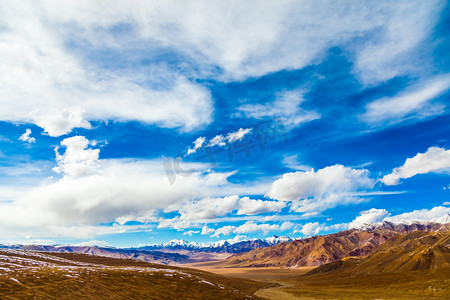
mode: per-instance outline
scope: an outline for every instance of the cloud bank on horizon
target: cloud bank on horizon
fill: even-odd
[[[443,1],[372,2],[286,1],[215,1],[155,2],[110,0],[101,4],[90,1],[67,1],[62,5],[52,1],[11,1],[0,4],[0,201],[0,242],[25,242],[47,239],[64,243],[81,243],[94,239],[107,245],[132,246],[187,236],[205,242],[242,235],[259,237],[270,234],[309,235],[356,227],[385,220],[397,222],[435,220],[449,213],[450,137],[450,61],[448,56],[450,7]]]

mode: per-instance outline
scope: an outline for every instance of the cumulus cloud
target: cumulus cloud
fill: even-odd
[[[27,128],[25,133],[22,134],[19,138],[19,140],[30,143],[35,143],[36,141],[34,137],[30,137],[30,136],[32,133],[31,129]]]
[[[417,221],[417,222],[440,221],[444,217],[450,214],[450,207],[437,206],[430,209],[426,209],[416,210],[385,218],[384,220],[397,223],[409,223]],[[447,222],[450,219],[446,218]]]
[[[191,230],[187,230],[189,231],[183,232],[183,235],[193,236],[191,235],[195,234],[200,233],[200,231]]]
[[[49,180],[36,187],[29,189],[11,201],[0,203],[0,225],[2,229],[0,236],[13,236],[19,233],[45,236],[52,235],[77,237],[81,235],[99,235],[106,232],[117,232],[135,228],[123,225],[131,221],[158,223],[160,228],[165,227],[181,229],[191,226],[190,220],[176,219],[160,219],[155,212],[164,210],[168,207],[182,208],[196,199],[206,199],[212,196],[220,197],[228,187],[237,189],[237,185],[229,183],[227,179],[233,172],[222,173],[209,171],[205,164],[202,169],[196,164],[197,171],[185,177],[181,177],[171,186],[167,180],[161,160],[98,159],[99,149],[90,149],[88,140],[80,135],[63,140],[61,144],[66,148],[65,154],[58,156],[58,165],[55,170],[64,174],[63,178]],[[96,232],[97,225],[111,222],[117,222],[115,230],[102,227]],[[199,210],[193,209],[192,214],[202,214]],[[204,215],[196,217],[209,217]],[[238,205],[233,209],[239,209]]]
[[[448,75],[434,78],[426,83],[418,84],[401,93],[401,94],[393,97],[389,97],[376,100],[368,104],[366,108],[366,113],[361,116],[362,120],[370,124],[375,125],[398,122],[407,118],[416,117],[424,117],[442,113],[442,111],[445,106],[440,103],[432,103],[432,100],[443,94],[450,89],[450,76]]]
[[[372,208],[372,209],[365,211],[360,212],[360,215],[353,220],[353,221],[349,223],[348,228],[358,228],[362,227],[367,224],[377,223],[381,222],[386,219],[385,218],[389,216],[390,214],[387,210],[383,209],[378,209]]]
[[[274,102],[266,104],[247,104],[236,108],[247,117],[259,119],[263,119],[269,117],[280,117],[282,123],[286,128],[291,129],[303,123],[311,121],[320,118],[320,114],[313,111],[307,111],[301,108],[300,104],[304,102],[304,91],[300,90],[295,90],[291,91],[285,91],[277,94]]]
[[[181,219],[192,220],[212,219],[221,216],[225,215],[231,212],[236,209],[237,203],[239,199],[239,196],[235,195],[222,198],[207,198],[196,201],[191,202],[182,207],[179,211]]]
[[[269,224],[265,223],[259,224],[252,221],[248,221],[240,226],[233,226],[229,225],[216,229],[212,237],[217,237],[220,235],[229,235],[233,233],[241,234],[244,233],[253,233],[258,231],[262,231],[265,235],[266,234],[271,231],[284,230],[289,229],[293,227],[293,223],[289,222],[285,222],[280,225],[276,224]]]
[[[210,147],[218,146],[222,147],[226,145],[226,140],[224,136],[222,135],[218,135],[216,136],[210,140],[207,146]]]
[[[201,234],[204,235],[209,235],[214,233],[215,231],[215,230],[206,226],[204,226],[203,228],[202,226]]]
[[[236,235],[235,237],[231,239],[227,239],[227,242],[231,244],[233,244],[243,241],[249,240],[250,239],[246,236],[242,235]]]
[[[236,226],[227,225],[220,228],[216,229],[213,235],[210,236],[212,237],[219,237],[221,235],[229,235],[235,232]]]
[[[251,199],[248,197],[241,198],[236,195],[219,198],[207,198],[193,201],[185,205],[181,208],[174,208],[170,207],[165,210],[170,211],[173,209],[177,209],[180,214],[180,218],[186,220],[201,220],[212,219],[229,214],[230,213],[237,210],[237,215],[253,215],[270,212],[277,212],[286,206],[286,203],[277,201],[267,201],[256,199]]]
[[[416,210],[392,216],[386,209],[380,209],[372,208],[372,209],[360,212],[358,216],[354,220],[349,223],[342,223],[324,227],[325,230],[338,230],[364,227],[365,225],[382,223],[384,221],[406,224],[417,222],[421,223],[428,222],[449,223],[450,207],[437,206],[430,209],[426,209]]]
[[[244,197],[239,200],[238,207],[237,215],[255,215],[263,213],[272,212],[278,212],[287,205],[286,203],[279,201],[267,201],[250,199],[249,197]]]
[[[83,136],[76,136],[64,139],[61,143],[66,149],[63,155],[59,155],[58,148],[55,148],[56,159],[58,163],[57,167],[53,168],[53,171],[57,173],[61,173],[65,175],[74,176],[79,176],[90,175],[96,172],[99,167],[98,162],[100,149],[87,148],[92,143]]]
[[[179,217],[175,218],[169,219],[160,218],[157,228],[171,228],[176,229],[180,231],[181,230],[192,226],[192,223],[189,221],[180,219]]]
[[[310,236],[318,234],[320,231],[324,229],[324,227],[317,222],[311,223],[313,222],[309,222],[309,223],[304,224],[299,232],[300,232],[304,235]]]
[[[400,179],[406,179],[414,176],[418,174],[423,174],[435,172],[442,172],[448,170],[450,167],[450,150],[446,150],[443,148],[435,147],[431,147],[424,153],[419,153],[415,156],[406,160],[403,166],[398,167],[393,169],[392,173],[386,175],[380,180],[386,185],[396,185],[400,183]]]
[[[267,195],[271,198],[283,201],[292,201],[291,209],[297,212],[319,212],[336,206],[360,202],[364,200],[357,196],[357,192],[373,188],[375,181],[369,178],[369,171],[364,169],[354,169],[340,165],[335,165],[314,171],[285,173],[281,178],[273,182],[271,189]]]
[[[161,160],[109,159],[99,159],[99,149],[93,149],[89,140],[82,136],[75,136],[62,140],[61,145],[66,148],[64,154],[57,153],[58,166],[53,169],[64,176],[58,179],[48,179],[37,186],[31,187],[19,193],[10,194],[15,197],[5,202],[0,202],[0,237],[13,237],[18,234],[40,237],[52,236],[75,237],[94,237],[102,234],[117,233],[133,230],[143,231],[157,223],[159,228],[173,228],[179,230],[199,225],[199,219],[212,219],[225,215],[234,211],[250,215],[279,210],[285,205],[271,200],[266,201],[237,196],[250,190],[246,184],[231,184],[227,178],[235,173],[210,171],[207,164],[185,163],[185,167],[196,169],[188,176],[181,176],[171,185],[168,180]],[[159,217],[161,211],[178,211],[181,216],[170,219]],[[133,226],[126,223],[134,221],[148,223],[144,226]],[[213,234],[213,229],[205,228],[201,231],[205,234]],[[230,191],[238,193],[234,196],[226,196]],[[104,226],[98,224],[106,224],[114,222],[115,226]]]

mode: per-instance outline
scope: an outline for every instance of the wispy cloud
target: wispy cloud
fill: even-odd
[[[414,51],[434,25],[442,6],[438,1],[394,3],[375,2],[341,3],[288,1],[282,5],[272,1],[236,3],[230,7],[228,2],[218,1],[213,4],[204,2],[164,3],[149,2],[131,6],[125,1],[117,1],[106,10],[89,1],[66,3],[63,7],[47,2],[2,2],[0,42],[0,87],[3,97],[0,101],[0,120],[12,122],[33,123],[43,128],[51,137],[69,133],[74,128],[91,128],[91,121],[135,121],[188,131],[207,125],[212,121],[213,105],[209,89],[187,78],[212,78],[228,81],[260,76],[281,70],[300,69],[323,59],[327,50],[334,46],[348,47],[350,52],[357,53],[355,69],[363,81],[378,82],[403,74],[411,69],[411,62],[400,59]],[[141,54],[169,49],[193,62],[194,66],[172,67],[168,64],[154,63],[146,71],[105,69],[99,61],[88,56],[93,51],[108,51],[122,53],[136,49],[137,44],[146,46]],[[305,113],[297,109],[295,114],[287,118],[289,127],[319,117],[312,112]],[[269,107],[246,108],[246,112],[255,116],[269,113]],[[130,26],[129,35],[120,35],[113,29],[124,24]],[[73,51],[65,45],[84,43],[83,50]],[[284,99],[284,105],[296,105],[300,102]],[[370,41],[366,43],[356,42],[362,36]]]
[[[218,135],[212,138],[207,142],[205,137],[198,137],[194,142],[194,148],[188,148],[186,156],[197,152],[197,150],[203,147],[223,147],[227,145],[232,144],[236,142],[241,141],[244,137],[252,132],[252,128],[247,128],[245,129],[241,128],[237,131],[233,132],[229,132],[226,136]]]
[[[409,118],[422,118],[435,115],[440,114],[444,111],[445,107],[444,103],[432,103],[433,100],[450,89],[450,76],[448,75],[434,78],[426,83],[418,84],[409,88],[397,96],[376,100],[368,104],[366,108],[366,112],[361,116],[361,120],[375,126],[396,123]]]
[[[263,119],[269,117],[280,117],[283,125],[289,129],[295,128],[301,124],[320,118],[320,114],[316,112],[303,110],[300,105],[305,101],[304,96],[304,91],[300,90],[293,90],[291,91],[285,91],[277,94],[275,101],[265,104],[248,104],[238,107],[237,110],[243,113],[246,117],[259,119]]]

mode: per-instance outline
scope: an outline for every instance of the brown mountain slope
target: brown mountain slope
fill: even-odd
[[[429,299],[450,299],[450,289],[448,288],[450,279],[450,232],[430,232],[417,231],[405,234],[400,234],[387,241],[371,254],[365,257],[350,257],[318,267],[301,277],[293,279],[284,291],[300,297],[308,297],[324,299]]]
[[[55,253],[0,249],[0,299],[253,299],[257,298],[252,295],[255,291],[268,284],[254,282],[249,280],[229,278],[198,270],[154,264],[132,259],[120,259],[75,253]]]
[[[438,232],[432,233],[420,231],[416,231],[405,235],[399,235],[386,242],[370,255],[358,258],[351,257],[330,263],[317,268],[308,273],[308,275],[327,273],[334,276],[338,275],[339,277],[376,274],[405,272],[409,271],[430,270],[450,267],[450,232]]]
[[[280,266],[319,266],[329,262],[335,261],[350,255],[356,256],[370,253],[381,244],[390,238],[396,233],[390,232],[372,232],[353,230],[349,230],[325,236],[317,236],[301,240],[297,240],[262,249],[256,249],[246,253],[234,255],[221,264],[239,267],[257,267]]]
[[[241,254],[237,254],[218,264],[219,266],[242,267],[258,267],[281,266],[293,267],[294,266],[318,266],[342,259],[348,256],[357,257],[368,255],[387,241],[396,236],[409,233],[418,232],[435,232],[449,230],[449,224],[445,225],[435,223],[421,224],[396,224],[385,222],[380,225],[374,225],[368,226],[363,230],[352,229],[333,234],[322,236],[317,236],[300,240],[296,240],[261,249],[257,249]]]

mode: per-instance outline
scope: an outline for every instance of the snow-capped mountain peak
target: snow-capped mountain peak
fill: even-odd
[[[432,219],[431,222],[442,224],[449,224],[450,222],[450,214],[447,214],[439,218]]]
[[[175,239],[161,244],[154,244],[142,247],[139,249],[154,250],[160,249],[187,250],[194,250],[206,252],[219,252],[238,253],[243,252],[257,248],[262,248],[275,245],[283,242],[292,241],[293,239],[289,237],[283,236],[281,237],[277,236],[274,236],[263,239],[254,239],[239,241],[235,241],[231,242],[226,240],[208,243],[196,242],[190,242],[183,240],[179,240]]]
[[[281,237],[274,235],[274,236],[264,239],[268,244],[273,245],[285,242],[292,241],[293,239],[289,237],[285,236],[281,236]]]

